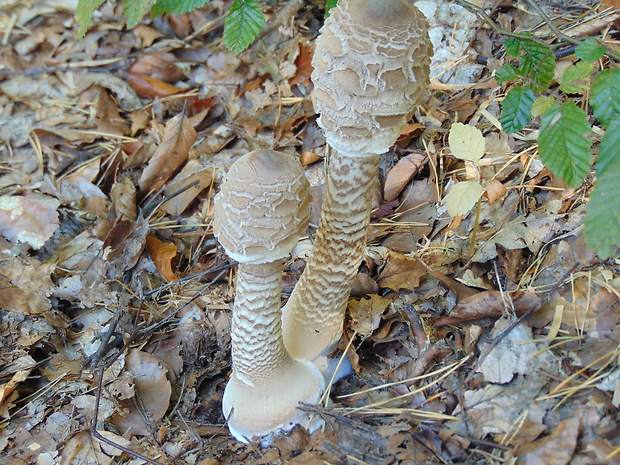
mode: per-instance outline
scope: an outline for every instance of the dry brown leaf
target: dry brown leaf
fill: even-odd
[[[43,314],[47,317],[50,313],[51,303],[48,297],[51,295],[54,285],[50,276],[56,265],[50,263],[42,264],[35,259],[21,262],[17,260],[5,261],[0,269],[0,307],[4,310],[21,313],[32,314]]]
[[[407,156],[400,159],[394,167],[389,172],[386,179],[384,189],[384,197],[385,201],[389,201],[395,199],[427,160],[426,154],[414,152]]]
[[[518,458],[517,465],[565,465],[570,461],[575,451],[577,444],[577,440],[580,430],[580,419],[576,417],[561,421],[552,431],[550,435],[526,444],[516,450],[515,454]]]
[[[133,90],[135,90],[140,96],[153,99],[160,97],[165,97],[177,94],[187,90],[167,83],[158,79],[142,74],[130,74],[128,80]]]
[[[381,316],[391,303],[393,299],[379,296],[374,294],[359,300],[349,300],[347,310],[348,314],[351,319],[350,328],[364,337],[368,337],[378,328],[381,321]]]
[[[99,88],[99,94],[95,108],[96,112],[95,116],[95,120],[98,130],[103,133],[121,136],[129,135],[130,131],[130,125],[125,119],[121,117],[117,103],[111,98],[106,89],[100,86],[96,86]]]
[[[168,83],[179,81],[184,77],[184,73],[175,63],[179,60],[171,53],[162,51],[144,55],[130,68],[130,73],[133,74],[148,76],[155,79]]]
[[[300,41],[299,46],[299,53],[295,60],[295,64],[297,71],[294,77],[288,80],[291,87],[301,84],[306,85],[310,84],[310,76],[313,70],[311,62],[312,58],[309,47]]]
[[[150,47],[154,41],[160,38],[165,37],[161,32],[154,28],[143,24],[138,24],[132,28],[132,32],[142,41],[142,47]]]
[[[59,465],[109,465],[113,462],[113,458],[103,453],[99,441],[94,440],[89,430],[79,432],[73,436],[65,443],[61,449],[60,455],[55,463]]]
[[[112,200],[117,217],[134,222],[137,217],[136,190],[134,184],[128,176],[124,176],[121,182],[115,182],[111,189],[110,196]]]
[[[503,197],[507,191],[506,187],[500,182],[494,179],[487,181],[486,188],[484,195],[487,197],[489,204],[492,204]]]
[[[18,384],[26,380],[31,370],[21,370],[16,373],[13,376],[7,383],[0,385],[0,417],[6,418],[10,418],[9,409],[14,407],[13,401],[17,400],[18,394],[16,390]]]
[[[178,114],[167,122],[162,141],[144,170],[139,180],[141,192],[145,193],[151,190],[156,191],[185,163],[188,158],[190,150],[197,138],[197,134],[188,119],[184,114]]]
[[[176,217],[185,211],[189,205],[201,192],[212,184],[213,180],[213,168],[205,168],[202,163],[197,160],[189,160],[179,174],[165,186],[164,193],[169,199],[161,205],[161,209],[172,216]]]
[[[57,209],[61,202],[51,197],[42,195],[29,197],[5,195],[0,197],[0,234],[10,241],[16,243],[25,243],[35,249],[41,249],[59,226],[59,217]]]
[[[111,422],[123,432],[130,431],[134,434],[148,434],[151,430],[164,416],[169,406],[171,391],[171,385],[167,377],[167,371],[159,358],[137,349],[132,349],[125,358],[125,368],[133,375],[136,394],[140,401],[125,400],[121,402],[121,406],[125,408],[126,415],[116,414],[111,418]],[[139,410],[136,404],[140,406]]]
[[[498,291],[484,291],[467,298],[454,307],[452,311],[448,315],[437,318],[431,321],[435,326],[452,325],[456,325],[484,318],[496,318],[502,315],[506,308],[502,293]],[[517,314],[521,314],[529,309],[532,305],[538,301],[538,298],[534,292],[513,291],[508,293],[503,294],[511,299]]]
[[[428,271],[423,263],[418,259],[390,251],[387,259],[387,263],[379,275],[377,282],[383,288],[388,288],[397,291],[402,289],[409,290],[413,290],[419,286],[420,278]]]
[[[178,280],[178,278],[172,270],[172,262],[177,253],[177,247],[173,244],[163,242],[152,236],[146,236],[146,250],[160,273],[166,281],[170,282]]]

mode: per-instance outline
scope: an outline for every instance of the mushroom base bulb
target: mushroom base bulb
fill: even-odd
[[[285,373],[273,376],[273,380],[266,380],[261,382],[261,386],[251,386],[238,379],[234,371],[225,389],[223,400],[223,409],[231,434],[238,440],[247,444],[252,437],[262,437],[275,433],[292,429],[295,425],[300,424],[312,432],[322,425],[322,421],[317,417],[298,409],[299,402],[314,404],[318,404],[325,389],[325,382],[321,373],[315,365],[308,361],[291,359],[291,363],[287,368]]]

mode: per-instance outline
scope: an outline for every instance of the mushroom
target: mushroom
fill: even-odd
[[[293,356],[315,361],[322,370],[326,370],[326,356],[335,348],[341,337],[345,310],[352,285],[362,259],[371,208],[371,195],[378,168],[379,157],[394,144],[405,124],[409,121],[429,82],[429,67],[432,50],[424,17],[416,7],[404,0],[339,0],[338,5],[332,9],[316,41],[312,78],[314,85],[313,102],[328,143],[333,150],[328,162],[326,196],[311,256],[301,277],[283,310],[283,329],[285,346]]]
[[[309,222],[309,207],[308,182],[298,161],[288,155],[268,150],[249,152],[236,161],[231,167],[214,202],[214,231],[220,243],[231,258],[239,262],[236,278],[236,296],[234,302],[231,333],[232,345],[232,374],[223,395],[223,410],[233,437],[245,443],[251,436],[263,436],[280,429],[286,429],[309,420],[309,415],[297,409],[299,402],[317,403],[326,386],[320,371],[310,361],[294,359],[284,347],[281,328],[281,282],[283,259],[291,252]]]

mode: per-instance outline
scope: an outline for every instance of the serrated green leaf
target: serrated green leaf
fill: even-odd
[[[576,47],[575,51],[575,55],[580,59],[585,62],[593,62],[599,59],[603,56],[605,52],[605,48],[599,45],[595,38],[587,38],[581,44]]]
[[[485,140],[480,130],[475,127],[456,122],[452,124],[449,134],[448,140],[450,149],[455,157],[460,159],[467,160],[478,163],[485,153]]]
[[[94,14],[95,9],[99,7],[105,0],[79,0],[75,12],[75,18],[78,24],[78,36],[80,39],[84,37],[85,33],[92,23],[92,18]]]
[[[182,14],[201,7],[210,0],[156,0],[156,1],[151,10],[151,17],[157,17],[166,14]]]
[[[513,37],[508,37],[505,39],[504,46],[507,54],[512,57],[516,58],[520,55],[522,48],[522,42],[520,39]]]
[[[618,115],[610,121],[599,147],[599,152],[596,159],[596,168],[597,176],[602,175],[609,165],[610,165],[620,158],[620,116]],[[620,176],[620,171],[615,175]]]
[[[263,13],[255,0],[235,0],[227,16],[224,31],[225,46],[235,54],[237,54],[246,49],[255,39],[258,35],[264,24],[265,18]]]
[[[607,69],[600,72],[594,80],[591,89],[591,104],[597,119],[606,127],[613,118],[620,113],[620,70],[616,69]]]
[[[603,174],[597,175],[597,179],[588,204],[586,210],[584,229],[586,244],[603,259],[614,256],[616,252],[616,247],[620,246],[620,207],[620,183],[617,179],[620,175],[620,157],[607,166]]]
[[[535,100],[535,95],[531,90],[520,86],[514,86],[508,93],[502,102],[500,120],[504,131],[508,133],[513,133],[519,131],[529,123],[531,116],[531,109],[532,105]]]
[[[540,127],[539,146],[539,152],[542,162],[555,174],[561,178],[572,187],[578,187],[588,173],[590,168],[592,154],[590,149],[591,141],[588,137],[592,132],[584,111],[571,101],[566,101],[560,108],[556,105],[542,116]]]
[[[496,71],[495,76],[496,81],[500,84],[507,81],[513,81],[519,79],[520,77],[517,70],[513,65],[509,64],[505,64]]]
[[[555,68],[555,58],[550,48],[533,41],[521,40],[523,56],[518,69],[519,74],[529,77],[532,90],[537,93],[547,90],[553,80]]]
[[[328,18],[329,17],[331,8],[335,7],[337,4],[338,0],[327,0],[325,8],[325,13],[324,18]]]
[[[560,90],[568,94],[572,94],[583,93],[585,89],[589,86],[589,81],[593,68],[593,63],[578,62],[577,63],[566,68],[562,75],[558,78],[558,82],[560,85]]]
[[[155,0],[123,0],[122,2],[126,18],[127,28],[131,29],[145,16],[153,4]]]
[[[541,96],[536,99],[532,105],[531,112],[532,117],[537,117],[545,113],[551,109],[556,103],[555,99],[550,96]]]
[[[464,181],[458,183],[451,188],[445,199],[447,210],[451,216],[466,215],[478,201],[484,191],[483,187],[476,181]]]

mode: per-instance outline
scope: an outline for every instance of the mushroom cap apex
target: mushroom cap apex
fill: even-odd
[[[287,154],[270,150],[257,150],[246,154],[233,163],[214,200],[214,233],[230,257],[242,263],[264,263],[284,258],[292,251],[299,238],[309,223],[309,184],[299,161]]]

